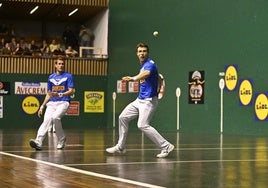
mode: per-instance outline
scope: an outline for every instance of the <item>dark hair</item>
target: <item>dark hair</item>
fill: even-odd
[[[143,47],[147,48],[148,53],[149,51],[149,46],[146,44],[142,43],[138,43],[136,47],[136,52],[139,47]]]

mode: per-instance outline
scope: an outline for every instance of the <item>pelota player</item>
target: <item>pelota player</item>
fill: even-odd
[[[174,149],[174,145],[173,145],[160,135],[159,132],[150,125],[150,121],[156,108],[158,105],[158,97],[159,87],[158,82],[162,79],[158,72],[157,66],[154,61],[149,58],[149,48],[147,44],[139,43],[136,48],[136,52],[141,66],[139,74],[133,77],[129,76],[122,77],[122,80],[127,81],[140,81],[140,89],[139,93],[138,98],[126,106],[122,112],[119,117],[119,136],[118,143],[113,147],[105,149],[109,153],[126,153],[126,142],[128,131],[129,122],[134,119],[138,117],[138,121],[137,125],[140,130],[161,149],[161,153],[156,156],[159,158],[163,158],[167,156]]]
[[[55,62],[55,66],[56,72],[50,75],[48,79],[48,90],[45,98],[38,112],[38,116],[41,117],[43,114],[44,107],[47,106],[44,116],[43,122],[39,128],[37,134],[36,139],[31,139],[29,143],[31,147],[41,151],[43,142],[51,125],[53,124],[55,125],[56,135],[58,139],[57,149],[63,149],[65,146],[66,139],[64,131],[62,127],[61,119],[66,113],[68,109],[71,96],[74,92],[74,84],[72,76],[70,73],[65,72],[65,63],[63,58],[59,57]]]

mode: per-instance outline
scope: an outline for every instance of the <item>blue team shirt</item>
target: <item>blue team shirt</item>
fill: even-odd
[[[149,58],[141,65],[140,73],[141,72],[145,70],[149,70],[150,71],[150,75],[144,80],[140,80],[140,90],[138,98],[141,99],[145,99],[154,97],[158,96],[157,87],[158,89],[158,70],[156,65],[154,61]]]
[[[54,92],[61,93],[68,91],[69,88],[74,88],[74,84],[73,79],[71,74],[66,72],[63,72],[63,73],[59,75],[55,73],[51,74],[48,79],[48,91]],[[70,101],[70,96],[66,96],[62,97],[53,97],[48,101],[54,101],[52,102],[61,101]]]

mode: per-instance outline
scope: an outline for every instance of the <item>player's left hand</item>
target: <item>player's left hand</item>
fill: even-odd
[[[127,81],[132,81],[133,79],[133,77],[129,76],[126,76],[122,77],[122,80]]]
[[[43,109],[39,109],[38,113],[38,117],[41,118],[43,114]]]

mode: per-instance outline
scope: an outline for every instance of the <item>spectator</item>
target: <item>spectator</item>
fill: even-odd
[[[5,47],[6,41],[5,43],[5,38],[1,38],[0,45],[0,49],[3,49]]]
[[[42,56],[50,56],[50,49],[49,48],[46,40],[43,40],[41,46],[40,45],[40,50],[42,54]]]
[[[75,48],[77,45],[77,39],[74,33],[70,28],[68,25],[62,35],[63,41],[64,39],[65,45],[66,47],[71,46],[73,48]]]
[[[25,38],[21,38],[19,44],[20,42],[20,46],[23,50],[24,51],[24,55],[30,55],[28,56],[32,55],[30,51],[29,46],[25,40],[23,39]]]
[[[87,28],[83,25],[82,24],[81,29],[79,33],[80,45],[80,46],[85,47],[91,47],[93,46],[94,38],[94,33],[88,28]],[[82,56],[85,57],[86,57],[90,54],[91,56],[93,52],[92,50],[88,51],[89,50],[83,50]]]
[[[12,49],[11,51],[10,44],[8,43],[6,43],[4,48],[2,50],[2,55],[11,55],[12,53]]]
[[[17,45],[16,38],[14,37],[13,36],[10,43],[10,47],[13,53],[16,49],[17,47]]]
[[[12,54],[15,55],[24,55],[24,51],[22,47],[21,48],[20,43],[17,43],[16,46],[15,52],[14,50]]]
[[[64,50],[62,49],[61,44],[57,44],[57,46],[55,50],[53,52],[53,56],[56,57],[61,55],[62,56],[66,55],[65,54]]]
[[[49,49],[52,54],[57,47],[57,44],[55,39],[54,38],[49,46]]]
[[[35,56],[41,56],[40,48],[35,44],[35,40],[32,40],[29,46],[29,49],[32,55]]]
[[[65,53],[66,57],[77,57],[78,56],[78,52],[72,48],[73,47],[69,45],[67,49],[66,48]]]

